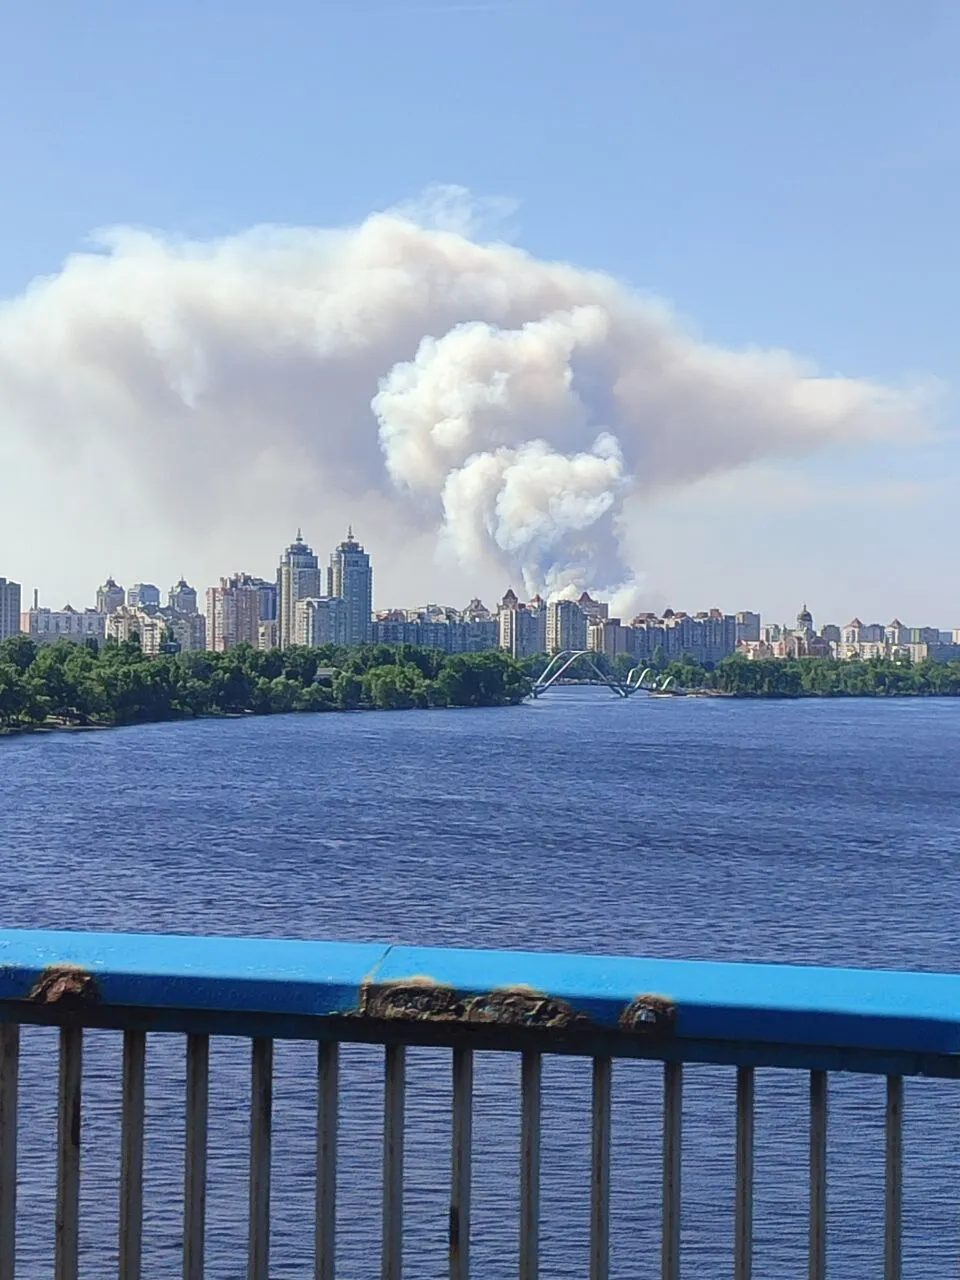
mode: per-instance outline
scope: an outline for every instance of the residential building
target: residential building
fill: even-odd
[[[960,644],[950,643],[943,643],[911,642],[906,647],[906,651],[909,655],[912,662],[932,661],[938,663],[955,661],[960,660]]]
[[[589,619],[605,620],[608,616],[608,612],[609,608],[608,604],[597,601],[590,596],[588,592],[584,591],[579,598],[578,603],[581,610],[585,615]]]
[[[168,608],[174,612],[183,615],[192,615],[198,612],[198,592],[188,584],[182,577],[176,584],[169,589],[168,596]]]
[[[546,634],[547,607],[538,595],[527,604],[521,603],[512,588],[505,593],[497,612],[498,646],[517,659],[545,652],[547,647]]]
[[[21,585],[0,576],[0,641],[20,634],[21,624]]]
[[[67,603],[61,611],[39,606],[35,596],[33,608],[22,614],[20,629],[31,637],[37,644],[52,644],[62,639],[77,643],[92,642],[98,645],[106,638],[106,615],[95,609],[79,611]]]
[[[191,613],[183,613],[172,610],[161,610],[158,616],[165,624],[181,651],[198,651],[206,649],[206,616],[198,611]]]
[[[137,641],[144,655],[154,657],[159,654],[166,637],[168,623],[158,612],[133,605],[126,604],[118,607],[106,619],[106,637],[118,643]]]
[[[735,614],[736,624],[736,637],[738,645],[745,642],[758,643],[761,638],[761,617],[759,613],[748,611],[742,611]]]
[[[933,627],[922,627],[909,629],[909,643],[913,645],[924,644],[930,646],[940,645],[941,641],[939,628]]]
[[[257,646],[260,651],[268,651],[278,647],[278,624],[276,619],[265,621],[261,619],[258,626],[258,635]]]
[[[499,629],[496,619],[489,616],[485,618],[464,616],[458,621],[451,623],[451,641],[448,652],[481,652],[497,648]]]
[[[372,625],[372,642],[393,645],[408,644],[449,653],[479,652],[498,647],[498,623],[478,601],[472,601],[466,610],[458,611],[453,608],[429,605],[419,610],[391,610],[377,613]]]
[[[332,553],[328,570],[327,593],[328,597],[340,597],[344,602],[344,643],[350,646],[368,643],[371,637],[372,615],[372,569],[369,556],[355,538],[350,527],[346,538]]]
[[[126,602],[126,592],[110,575],[104,584],[98,588],[96,596],[96,611],[106,614],[110,614]]]
[[[624,625],[619,618],[597,618],[589,619],[587,633],[588,647],[595,652],[599,652],[610,658],[626,653],[634,654],[635,636],[634,628]]]
[[[159,588],[153,584],[147,583],[137,583],[127,590],[127,604],[136,608],[146,609],[153,608],[159,609],[161,602],[161,594]]]
[[[256,647],[259,642],[259,617],[258,610],[260,591],[257,581],[250,575],[241,573],[221,580],[219,586],[208,588],[206,595],[206,643],[208,649],[219,652],[226,651],[241,643],[247,643]]]
[[[587,616],[575,600],[558,600],[548,603],[546,610],[546,651],[552,653],[568,650],[587,650]]]
[[[466,608],[462,611],[461,618],[466,621],[474,622],[479,621],[488,621],[495,620],[493,615],[480,599],[475,597],[469,603]]]
[[[278,606],[279,586],[277,581],[271,581],[260,578],[253,578],[252,580],[259,590],[259,599],[258,606],[259,616],[262,622],[278,623]]]
[[[294,643],[311,647],[332,644],[343,644],[346,631],[346,608],[344,600],[338,596],[309,598],[297,601],[295,608],[295,634]]]
[[[413,644],[418,646],[422,643],[419,618],[409,619],[407,611],[394,609],[378,612],[373,620],[372,629],[372,643],[391,645]]]
[[[666,609],[662,616],[647,613],[636,616],[632,624],[634,631],[634,652],[638,661],[650,661],[658,652],[667,662],[686,658],[707,665],[714,665],[737,650],[737,621],[735,615],[726,615],[716,608],[694,614]],[[761,640],[744,644],[772,643],[780,639],[781,627],[767,627],[761,629]]]
[[[322,572],[318,566],[318,558],[304,540],[298,528],[296,539],[282,554],[277,577],[277,613],[279,646],[284,649],[295,643],[296,613],[296,604],[299,599],[318,598],[324,594],[322,586]]]

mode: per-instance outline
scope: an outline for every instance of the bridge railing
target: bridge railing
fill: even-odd
[[[526,1280],[539,1275],[542,1076],[544,1055],[580,1055],[592,1060],[588,1269],[591,1280],[605,1280],[610,1270],[611,1089],[618,1058],[662,1062],[662,1162],[659,1271],[664,1280],[680,1278],[684,1065],[714,1064],[731,1068],[731,1099],[735,1107],[735,1162],[731,1192],[734,1277],[750,1280],[753,1262],[755,1076],[758,1069],[783,1068],[808,1073],[808,1276],[824,1280],[827,1257],[828,1080],[831,1072],[867,1073],[885,1078],[883,1277],[901,1277],[904,1076],[960,1076],[960,975],[927,974],[274,940],[0,931],[0,1280],[17,1275],[18,1103],[21,1027],[58,1027],[55,1280],[75,1280],[81,1269],[80,1185],[86,1032],[105,1028],[122,1034],[117,1273],[125,1280],[138,1280],[143,1269],[145,1090],[154,1038],[186,1037],[181,1272],[189,1280],[205,1276],[211,1036],[244,1037],[249,1043],[250,1080],[247,1275],[253,1280],[270,1277],[274,1043],[290,1039],[316,1042],[315,1207],[313,1273],[322,1280],[335,1276],[341,1045],[350,1042],[383,1045],[382,1223],[378,1269],[384,1280],[399,1280],[403,1264],[407,1046],[439,1046],[450,1050],[451,1148],[444,1178],[449,1183],[448,1270],[458,1280],[470,1276],[474,1059],[479,1050],[520,1056],[519,1275]]]

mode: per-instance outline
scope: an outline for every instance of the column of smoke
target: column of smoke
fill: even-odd
[[[607,276],[532,257],[501,243],[478,243],[463,231],[423,226],[410,214],[379,214],[346,231],[260,229],[214,242],[189,243],[129,230],[115,231],[0,310],[0,422],[7,459],[38,455],[41,467],[110,465],[133,486],[159,531],[172,520],[192,539],[257,512],[242,496],[265,485],[315,496],[353,495],[356,503],[394,504],[403,525],[435,530],[438,554],[456,556],[467,569],[492,565],[530,593],[619,592],[625,607],[639,567],[623,560],[624,502],[764,458],[805,455],[833,444],[910,431],[915,417],[911,398],[866,381],[820,376],[786,352],[724,351],[687,332],[661,304],[642,299]],[[110,520],[109,503],[90,520]],[[84,528],[72,540],[82,550]]]

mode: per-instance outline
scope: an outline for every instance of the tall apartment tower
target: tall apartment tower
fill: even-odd
[[[546,629],[547,607],[538,595],[528,604],[521,603],[511,587],[505,594],[498,609],[497,619],[499,647],[508,652],[516,659],[544,652],[546,648]]]
[[[280,648],[286,648],[296,643],[296,604],[298,600],[322,596],[322,572],[318,566],[318,558],[304,541],[299,528],[296,539],[282,554],[278,571],[278,638]]]
[[[161,602],[161,596],[159,588],[153,583],[137,583],[127,590],[127,604],[135,608],[152,609],[159,609]]]
[[[759,613],[748,611],[742,611],[735,614],[736,624],[736,639],[738,644],[744,642],[759,642],[761,637],[761,617]]]
[[[241,643],[247,643],[257,648],[259,633],[259,588],[256,580],[247,574],[238,574],[228,578],[222,578],[219,586],[208,588],[206,595],[206,644],[208,649],[220,652],[228,650]]]
[[[340,598],[344,601],[343,610],[344,644],[351,646],[369,643],[372,632],[372,569],[369,556],[353,535],[350,527],[346,539],[332,552],[328,573],[327,596]]]
[[[20,633],[21,627],[21,585],[0,576],[0,640],[10,638]]]
[[[182,577],[168,592],[168,608],[181,615],[195,615],[198,610],[198,602],[197,591],[188,584]]]
[[[547,607],[546,630],[545,638],[547,652],[554,653],[567,650],[585,650],[587,646],[587,616],[576,601],[569,600],[558,600],[550,603]]]
[[[126,603],[126,593],[123,587],[117,584],[111,575],[103,585],[98,588],[96,599],[96,611],[109,615]]]

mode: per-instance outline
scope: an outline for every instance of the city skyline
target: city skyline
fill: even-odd
[[[688,601],[748,601],[767,615],[789,616],[799,595],[820,601],[824,614],[953,618],[955,578],[950,549],[960,452],[955,399],[957,332],[952,276],[955,187],[945,124],[960,119],[960,89],[951,73],[960,17],[943,4],[875,5],[869,28],[834,5],[800,11],[739,0],[723,9],[695,0],[692,15],[609,0],[600,16],[579,0],[341,6],[334,15],[291,0],[291,21],[264,41],[261,7],[242,0],[222,22],[173,0],[162,15],[119,11],[93,48],[74,14],[53,30],[29,8],[17,11],[4,34],[15,113],[3,174],[19,198],[0,209],[0,551],[8,571],[60,604],[103,575],[215,584],[223,573],[273,574],[265,549],[288,544],[298,522],[318,545],[353,519],[377,554],[379,600],[493,598],[508,581],[520,592],[624,587],[639,608]],[[267,88],[255,112],[230,68],[239,65]],[[319,81],[305,50],[328,60]],[[51,563],[50,540],[72,552]],[[184,113],[210,128],[180,129]],[[306,75],[312,92],[289,96]]]
[[[293,552],[301,552],[305,558],[300,570],[310,581],[292,591],[292,598],[337,596],[342,582],[335,581],[333,563],[338,551],[356,546],[369,564],[370,558],[354,537],[352,524],[347,525],[347,536],[330,555],[331,564],[324,568],[298,525],[294,539],[282,554],[272,579],[242,570],[215,578],[221,584],[242,580],[275,590],[276,603],[277,642],[282,645],[293,642],[295,626],[292,608],[288,630],[283,629],[281,587],[285,563]],[[9,573],[0,579],[0,586],[9,583],[19,588],[23,604],[17,613],[25,612],[34,598],[42,608],[55,611],[72,609],[79,613],[92,609],[110,612],[112,587],[121,603],[132,605],[141,603],[139,590],[143,585],[157,596],[148,603],[159,605],[162,593],[170,597],[186,589],[198,601],[216,585],[205,586],[199,576],[190,582],[182,573],[168,589],[161,588],[159,582],[137,583],[125,589],[110,572],[94,587],[88,585],[80,596],[57,603],[57,597],[22,581]],[[369,599],[371,616],[400,611],[412,612],[436,607],[460,609],[487,598],[497,605],[506,593],[524,599],[522,583],[518,592],[516,583],[500,581],[499,588],[486,592],[471,591],[470,583],[462,584],[457,598],[407,596],[387,602],[363,595],[364,603]],[[742,602],[722,602],[709,598],[696,602],[695,611],[721,608],[726,614],[748,612],[770,624],[788,628],[795,613],[797,599],[802,600],[802,610],[807,610],[807,596],[793,591],[792,603],[779,613],[751,605],[747,610]],[[910,611],[895,608],[883,614],[848,606],[833,613],[819,609],[817,615],[838,629],[859,620],[859,614],[869,615],[872,625],[884,627],[893,622],[900,626],[900,615]],[[685,601],[663,597],[654,608],[639,607],[623,617],[626,622],[638,615],[684,612]],[[953,618],[926,618],[924,628],[938,627],[943,632],[960,630],[960,603]],[[359,643],[355,621],[349,643]],[[595,592],[597,600],[607,604],[606,593]],[[574,599],[575,595],[549,597],[552,599]]]
[[[325,624],[336,629],[315,642],[337,641],[351,646],[370,639],[362,620],[434,611],[452,610],[467,613],[486,608],[479,593],[471,595],[466,606],[442,599],[374,601],[371,557],[355,537],[352,524],[348,524],[346,538],[335,546],[325,569],[298,525],[294,539],[281,554],[272,580],[243,571],[217,578],[221,589],[242,587],[256,594],[253,616],[243,635],[252,644],[274,643],[281,647],[306,642],[302,636],[304,621],[297,622],[296,607],[299,600],[317,603],[331,597],[352,596],[351,619]],[[160,609],[164,592],[157,582],[136,582],[126,589],[111,573],[78,606],[68,599],[61,607],[41,600],[39,587],[29,589],[12,577],[0,577],[0,603],[6,611],[8,631],[11,618],[27,611],[31,600],[48,612],[111,612],[118,604],[130,608]],[[718,609],[717,602],[701,603],[693,612],[667,604],[655,609],[638,608],[615,619],[628,625],[640,619],[670,616],[706,617],[708,613],[755,620],[759,632],[762,618],[765,630],[790,631],[792,611],[776,614],[753,608]],[[175,612],[211,615],[211,609],[223,607],[212,600],[218,586],[196,587],[182,575],[166,591],[167,607]],[[885,615],[871,615],[872,621],[865,625],[849,608],[820,625],[838,633],[854,625],[878,634],[892,627],[911,630],[900,621],[901,610]],[[579,596],[579,604],[587,601],[587,615],[599,610],[603,617],[613,617],[612,604],[601,591],[594,599],[587,590]],[[509,582],[504,593],[487,594],[494,603],[490,616],[511,599],[527,608],[523,595]],[[914,631],[960,634],[954,619],[928,621]],[[575,603],[578,596],[570,593],[543,598],[536,594],[531,597],[533,606],[542,607],[549,603]],[[360,566],[360,595],[349,587],[345,568],[352,560]],[[796,618],[812,619],[805,597]],[[569,624],[557,618],[553,624],[569,639]],[[264,636],[257,629],[265,620],[275,628]],[[22,605],[18,612],[11,605],[13,589]],[[546,643],[551,623],[538,632]],[[263,606],[264,593],[272,593],[272,605]],[[206,611],[200,607],[201,597],[206,596]],[[843,622],[838,620],[845,612],[851,616]]]

